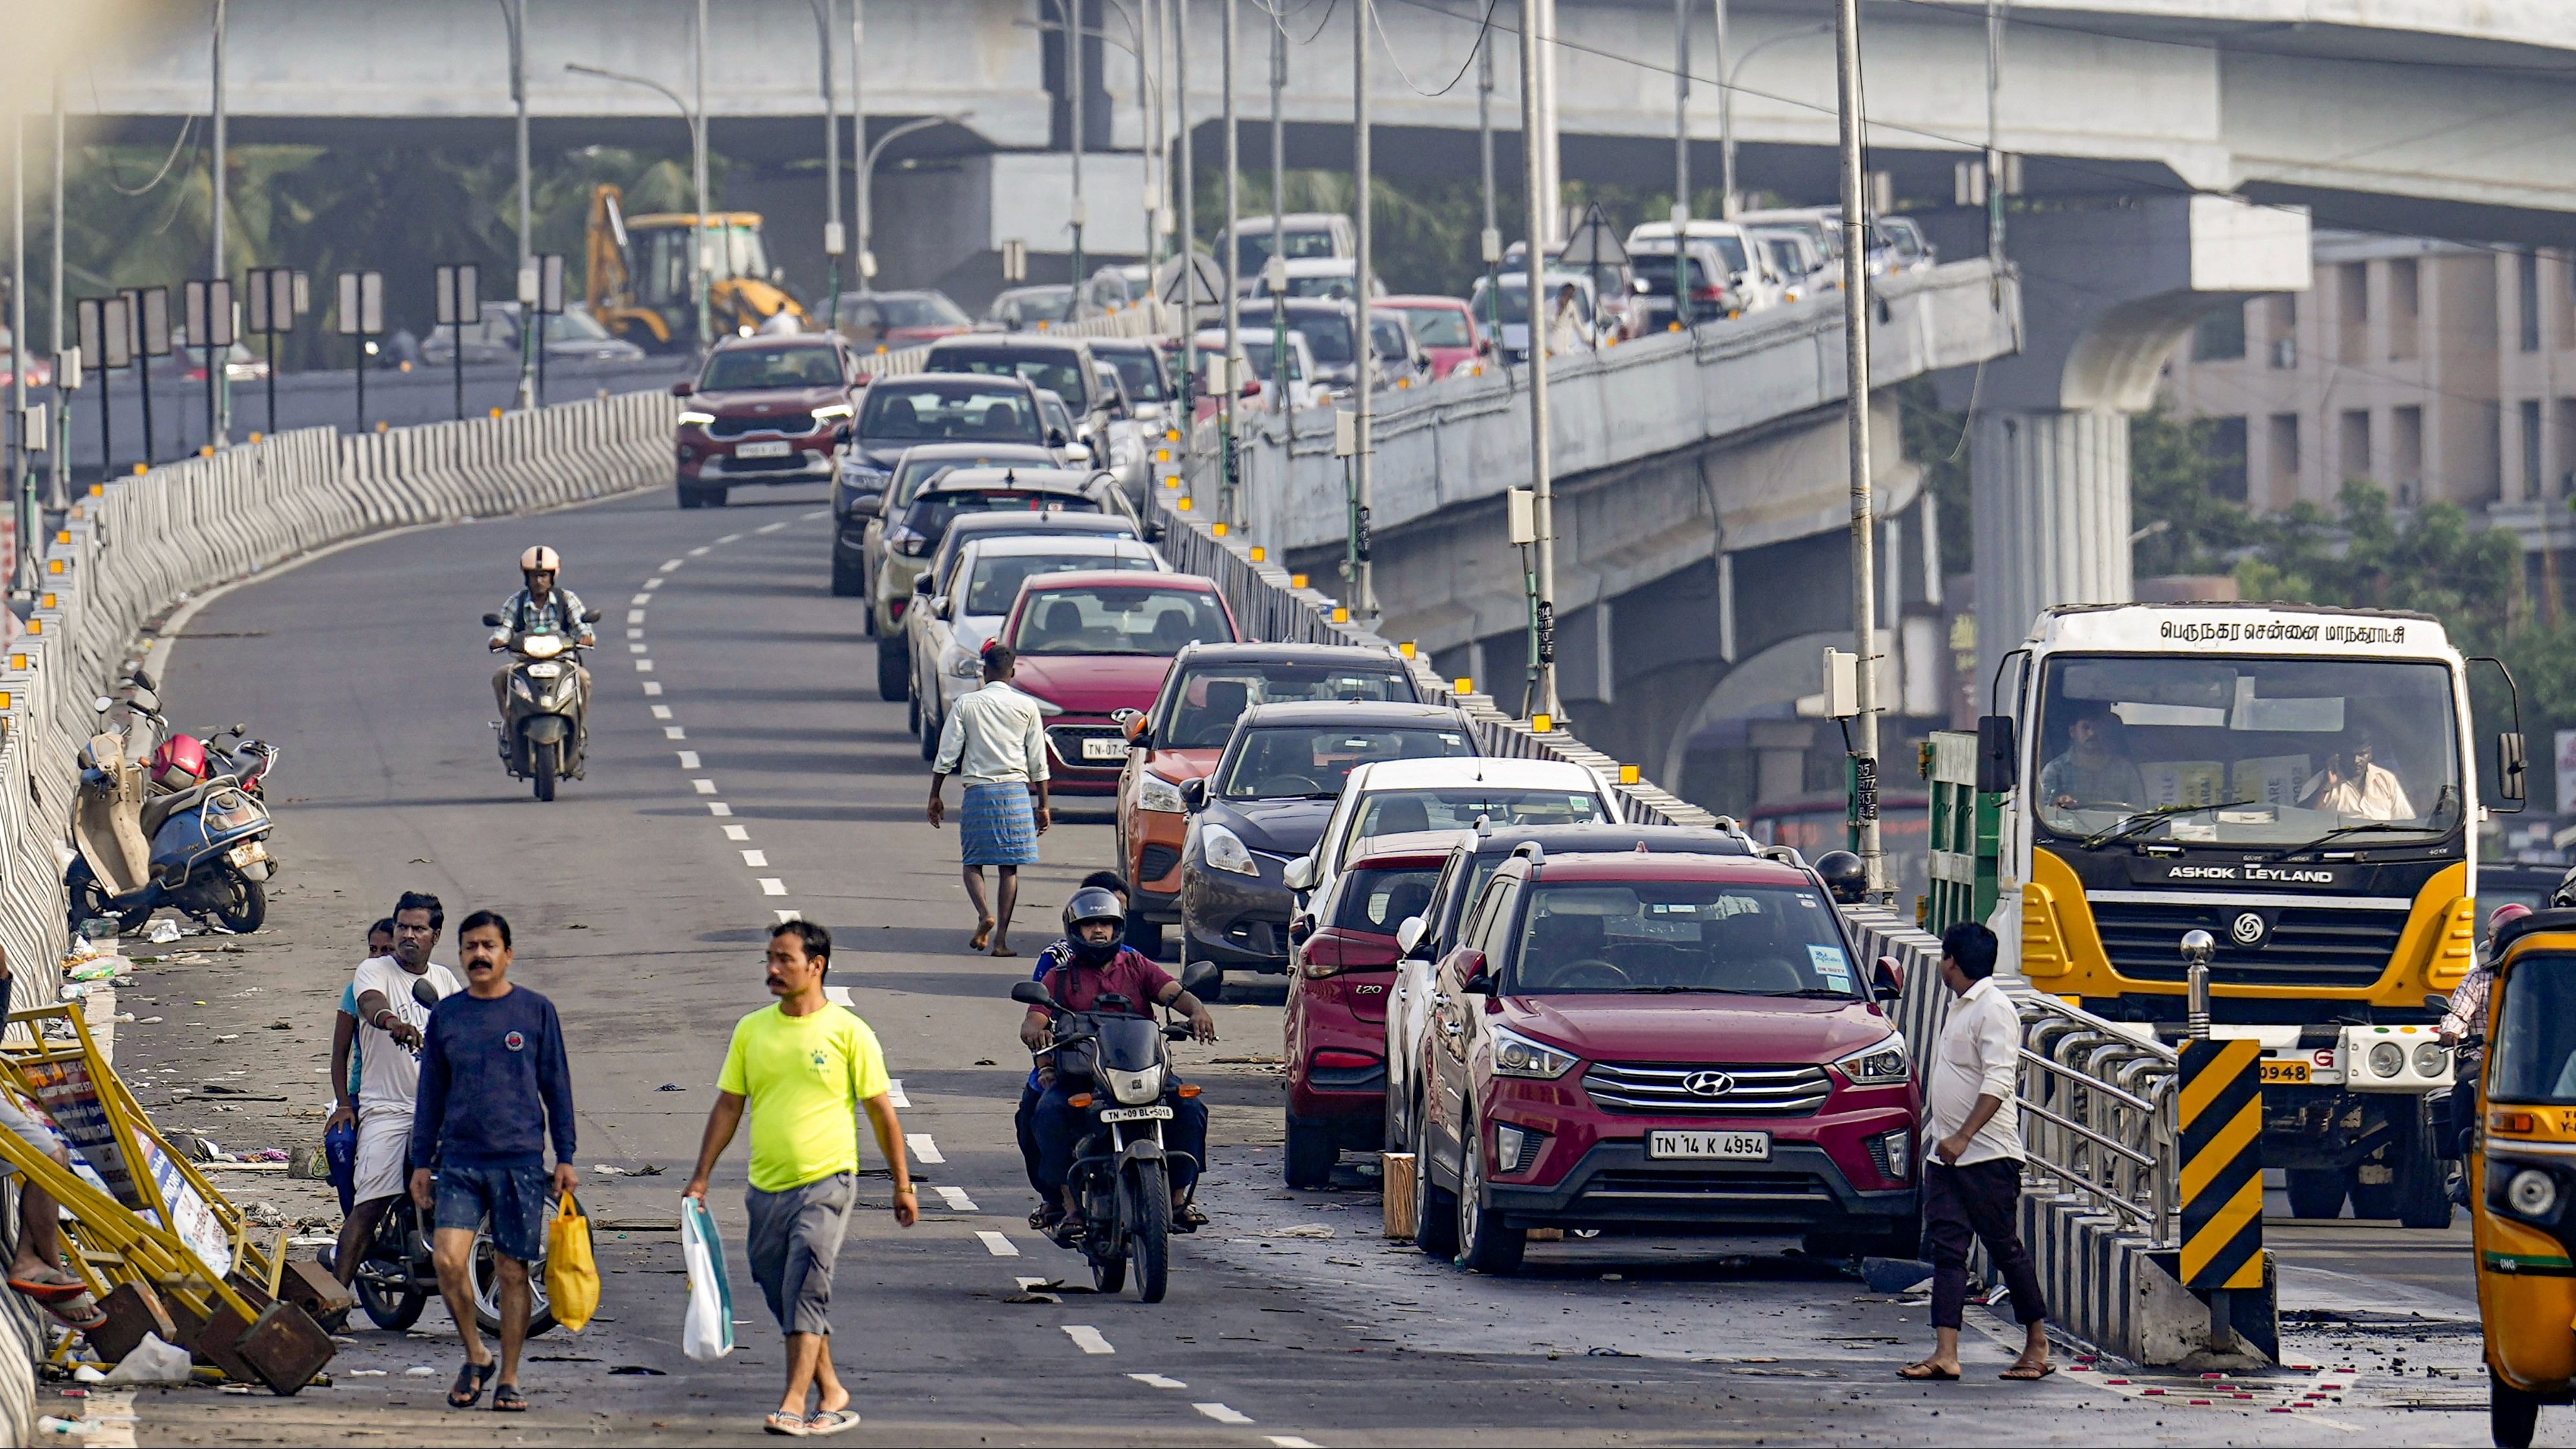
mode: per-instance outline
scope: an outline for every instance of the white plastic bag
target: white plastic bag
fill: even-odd
[[[147,1332],[135,1347],[106,1374],[102,1381],[109,1384],[131,1384],[188,1383],[190,1379],[191,1354],[186,1350],[169,1344],[153,1333]]]
[[[701,1198],[683,1197],[681,1219],[682,1243],[689,1285],[683,1340],[685,1354],[693,1361],[712,1362],[729,1354],[735,1347],[731,1296],[722,1246],[708,1209]]]

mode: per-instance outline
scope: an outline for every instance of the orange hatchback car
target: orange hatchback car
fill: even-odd
[[[1179,921],[1180,866],[1187,821],[1180,784],[1206,775],[1215,765],[1244,710],[1271,702],[1341,700],[1419,702],[1421,697],[1407,661],[1390,649],[1285,643],[1192,645],[1176,657],[1150,710],[1120,712],[1130,747],[1117,791],[1118,866],[1133,885],[1128,940],[1150,955],[1161,955],[1163,928]]]

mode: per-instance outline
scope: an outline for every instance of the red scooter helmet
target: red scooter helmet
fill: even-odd
[[[176,733],[154,751],[149,760],[151,779],[164,790],[177,791],[192,788],[205,780],[208,768],[207,754],[203,743],[195,737]]]

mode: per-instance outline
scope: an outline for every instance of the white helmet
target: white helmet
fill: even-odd
[[[519,567],[523,573],[539,572],[558,573],[560,569],[560,555],[550,547],[540,545],[530,547],[520,556]]]

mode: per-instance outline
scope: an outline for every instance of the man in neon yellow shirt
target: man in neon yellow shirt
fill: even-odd
[[[837,1433],[860,1422],[830,1361],[828,1308],[833,1270],[856,1193],[859,1112],[863,1107],[894,1179],[893,1216],[908,1229],[919,1215],[881,1047],[864,1021],[824,996],[831,937],[822,926],[796,919],[774,927],[767,951],[767,984],[777,1002],[740,1020],[733,1033],[695,1171],[683,1195],[704,1199],[711,1170],[735,1134],[747,1103],[753,1115],[748,1205],[751,1268],[787,1340],[786,1389],[779,1410],[766,1418],[769,1431],[798,1437]],[[808,1389],[817,1390],[816,1413],[806,1414]]]

